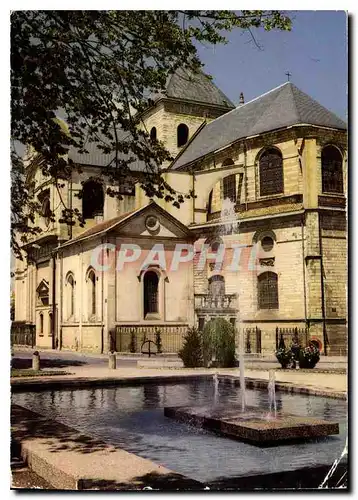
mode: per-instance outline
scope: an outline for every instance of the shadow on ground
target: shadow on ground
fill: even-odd
[[[81,366],[87,364],[85,361],[74,360],[68,360],[62,359],[56,358],[58,359],[41,359],[40,363],[41,365],[41,369],[50,368],[63,368],[71,366]],[[32,359],[24,358],[18,358],[14,357],[11,361],[11,368],[16,369],[27,369],[32,368]]]
[[[96,451],[105,450],[109,452],[115,451],[115,448],[103,442],[82,434],[75,430],[58,422],[53,421],[31,411],[16,405],[12,405],[11,412],[12,437],[15,442],[19,443],[24,439],[28,440],[41,438],[42,439],[47,439],[47,443],[51,452],[67,451],[75,451],[79,453],[91,453]]]
[[[206,487],[202,483],[175,473],[163,474],[153,472],[132,478],[131,483],[104,480],[100,479],[82,480],[79,485],[79,489],[88,490],[103,490],[112,491],[116,490],[131,491],[148,489],[166,491],[190,491],[202,491]]]

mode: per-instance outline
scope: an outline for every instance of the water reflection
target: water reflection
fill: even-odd
[[[158,407],[160,404],[159,386],[155,385],[144,385],[143,390],[143,396],[144,405],[146,406],[153,407]]]

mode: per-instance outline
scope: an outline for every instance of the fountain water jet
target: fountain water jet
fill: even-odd
[[[241,328],[240,335],[239,360],[240,378],[241,403],[241,409],[243,413],[245,412],[246,408],[246,388],[245,379],[244,358],[244,332]]]
[[[269,372],[268,394],[269,400],[269,411],[268,418],[270,419],[274,418],[275,419],[277,415],[276,399],[275,392],[275,370],[271,369]]]
[[[237,292],[237,305],[236,322],[239,333],[240,331],[239,340],[239,359],[240,381],[241,403],[241,409],[243,413],[246,411],[246,395],[245,372],[245,368],[244,355],[245,351],[244,330],[240,328],[240,311],[238,302],[239,300],[239,289]],[[225,233],[232,234],[239,233],[239,223],[235,209],[235,203],[228,198],[223,201],[221,213],[221,219],[224,223],[224,229]],[[238,279],[236,283],[240,283]]]
[[[214,405],[217,405],[218,401],[219,392],[218,389],[219,383],[218,374],[216,371],[213,376],[214,388]]]

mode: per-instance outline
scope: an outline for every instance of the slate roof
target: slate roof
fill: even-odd
[[[207,75],[200,71],[196,73],[184,68],[179,68],[176,72],[168,77],[165,91],[151,96],[154,101],[165,97],[186,100],[218,106],[230,109],[234,108],[235,106],[228,98],[213,82]]]
[[[97,148],[97,143],[92,142],[88,142],[85,147],[89,152],[85,154],[81,154],[74,148],[70,146],[68,157],[73,160],[76,164],[87,165],[91,165],[101,167],[105,167],[110,164],[114,157],[114,153],[108,154],[104,154],[102,150]],[[130,171],[137,172],[146,171],[146,167],[144,162],[137,159],[129,165]],[[119,140],[124,140],[128,135],[128,133],[121,130],[118,130],[117,132]],[[121,157],[125,158],[125,154],[120,154]],[[108,140],[104,141],[108,143]]]
[[[219,117],[205,126],[201,131],[187,146],[173,163],[171,168],[175,170],[221,148],[226,146],[239,139],[298,124],[308,124],[338,129],[347,129],[346,123],[309,96],[303,92],[290,82],[286,83],[231,111]]]

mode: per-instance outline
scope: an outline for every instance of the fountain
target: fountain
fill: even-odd
[[[241,402],[241,409],[243,413],[245,412],[246,408],[246,390],[245,379],[244,358],[244,332],[241,328],[240,337],[239,362],[240,376],[240,380]]]
[[[236,322],[239,332],[239,359],[241,402],[241,406],[233,405],[229,407],[218,404],[218,377],[216,372],[213,377],[214,389],[214,404],[209,407],[164,407],[164,415],[178,421],[214,431],[222,435],[251,443],[259,446],[277,444],[285,440],[302,439],[325,436],[333,434],[339,434],[339,424],[308,417],[299,417],[292,415],[277,415],[275,392],[275,371],[270,369],[268,386],[269,404],[269,413],[256,408],[246,407],[245,368],[244,356],[245,350],[244,331],[240,326],[240,308],[237,304]],[[223,202],[221,217],[225,234],[233,234],[238,232],[239,223],[236,216],[234,203],[227,199]],[[239,293],[237,293],[237,301],[239,298]]]
[[[269,398],[269,411],[268,418],[271,419],[273,418],[276,419],[277,415],[276,399],[275,392],[275,371],[272,369],[270,369],[269,372],[268,394]]]
[[[214,405],[216,406],[218,402],[219,391],[218,390],[219,383],[218,374],[216,371],[213,376],[214,388]]]
[[[241,411],[244,413],[246,409],[246,397],[245,374],[245,370],[244,355],[245,351],[244,330],[240,328],[240,309],[237,303],[236,323],[240,332],[239,339],[239,365],[240,381],[241,403]],[[239,222],[235,210],[235,203],[228,198],[223,200],[221,214],[221,219],[223,222],[223,230],[224,234],[234,234],[239,232]],[[239,301],[239,290],[237,293],[237,301]]]

